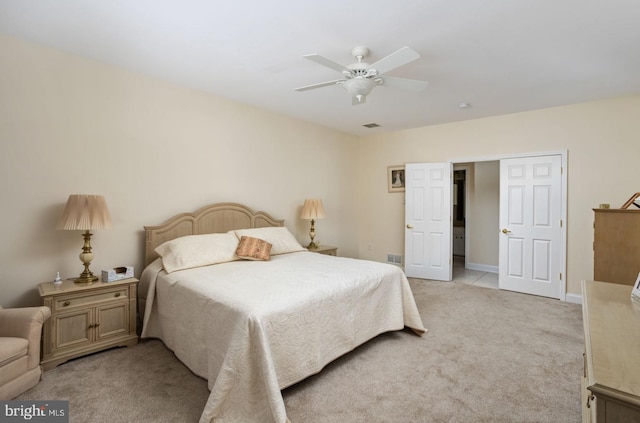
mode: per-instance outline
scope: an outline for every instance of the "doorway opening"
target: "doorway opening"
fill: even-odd
[[[468,166],[465,176],[465,246],[464,267],[457,270],[487,272],[498,279],[498,288],[565,300],[566,244],[566,225],[562,225],[566,218],[566,172],[562,171],[566,164],[566,153],[555,153],[522,155],[478,161],[468,161],[454,165],[453,171],[459,170],[457,166]],[[456,254],[452,253],[452,263],[456,263]],[[452,223],[458,220],[456,216],[452,216]],[[454,186],[453,196],[457,195]]]
[[[453,272],[457,279],[465,283],[498,289],[498,274],[499,268],[498,241],[499,187],[500,181],[498,160],[464,163],[456,163],[453,168],[453,172],[452,251]]]
[[[452,218],[453,224],[453,255],[459,257],[465,257],[465,194],[466,168],[462,168],[460,169],[454,169],[453,182],[453,214]]]

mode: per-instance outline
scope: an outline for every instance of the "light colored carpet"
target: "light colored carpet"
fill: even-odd
[[[583,335],[580,306],[543,298],[456,283],[410,280],[427,332],[422,338],[406,331],[383,334],[330,364],[321,372],[283,391],[288,416],[293,423],[482,422],[580,422],[580,379],[582,372]],[[114,349],[71,361],[45,373],[45,378],[39,385],[17,398],[43,400],[70,399],[70,422],[197,422],[208,396],[206,381],[192,374],[158,340],[147,340],[134,347]]]

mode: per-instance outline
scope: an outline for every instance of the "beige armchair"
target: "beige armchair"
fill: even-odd
[[[35,307],[4,309],[0,306],[0,400],[10,400],[38,384],[42,373],[40,365],[40,350],[42,327],[44,321],[51,316],[49,307]]]

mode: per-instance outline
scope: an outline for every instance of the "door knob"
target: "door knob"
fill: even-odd
[[[511,231],[505,228],[503,228],[501,232],[504,234],[508,234],[512,232]]]
[[[408,224],[405,226],[409,229],[412,229],[414,227],[410,224]]]

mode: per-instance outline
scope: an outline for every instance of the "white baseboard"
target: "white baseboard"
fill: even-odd
[[[567,293],[565,297],[565,301],[569,303],[580,304],[582,304],[582,295],[570,293]]]
[[[499,273],[499,268],[498,266],[494,266],[482,264],[474,263],[467,263],[466,266],[467,269],[481,271],[493,273]]]

